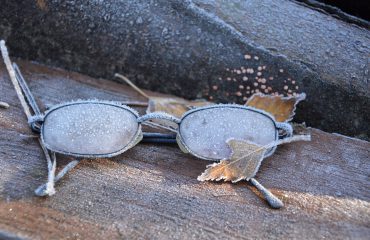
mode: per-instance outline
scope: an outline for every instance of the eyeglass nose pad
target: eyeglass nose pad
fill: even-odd
[[[136,120],[140,123],[144,122],[148,120],[155,119],[167,120],[173,122],[177,124],[178,124],[182,121],[180,119],[169,114],[164,112],[153,112],[140,117]]]

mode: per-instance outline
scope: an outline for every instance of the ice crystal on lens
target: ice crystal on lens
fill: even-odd
[[[43,127],[43,138],[49,149],[56,151],[63,152],[92,155],[97,154],[107,154],[116,152],[124,148],[134,137],[138,129],[138,125],[135,115],[129,111],[118,106],[100,103],[85,102],[63,106],[52,111],[46,115]]]
[[[181,136],[186,146],[198,156],[211,159],[222,159],[228,157],[231,151],[227,144],[227,140],[231,138],[239,139],[253,142],[260,145],[265,145],[275,141],[276,135],[276,129],[272,119],[263,114],[255,111],[238,108],[211,108],[193,112],[184,118],[181,123],[180,130]]]

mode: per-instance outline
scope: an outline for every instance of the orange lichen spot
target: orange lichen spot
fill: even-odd
[[[286,84],[284,87],[284,90],[288,90],[288,86]]]
[[[251,59],[251,55],[247,54],[243,56],[245,57],[244,58],[247,60]]]
[[[241,79],[243,79],[243,81],[247,81],[248,79],[249,78],[245,76]]]
[[[216,91],[217,89],[218,91],[218,86],[217,85],[213,85],[212,88],[212,89]]]

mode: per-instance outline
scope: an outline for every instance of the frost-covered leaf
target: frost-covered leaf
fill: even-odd
[[[180,118],[185,112],[192,108],[206,106],[214,103],[212,103],[204,100],[196,100],[192,101],[186,100],[182,98],[176,97],[149,97],[149,102],[147,112],[148,113],[162,111],[160,112],[165,112],[172,115]]]
[[[141,95],[148,99],[148,104],[147,113],[158,112],[164,112],[176,117],[180,118],[185,112],[193,108],[205,106],[210,105],[214,103],[203,100],[203,99],[190,101],[179,97],[161,97],[149,96],[127,78],[120,74],[116,73],[115,76],[122,80],[129,85]],[[177,128],[177,124],[171,122],[165,121],[158,119],[152,120],[152,121],[165,127]]]
[[[212,103],[202,100],[197,100],[191,101],[176,97],[149,97],[148,107],[147,109],[147,113],[158,112],[165,112],[173,116],[180,118],[187,111],[193,108],[204,106],[212,104]],[[172,122],[167,121],[159,119],[154,119],[152,121],[165,127],[169,127],[175,129],[179,126]]]
[[[230,147],[232,151],[230,158],[222,160],[218,163],[215,163],[207,166],[207,168],[198,178],[199,181],[213,180],[217,181],[221,180],[230,181],[234,183],[244,179],[248,180],[253,177],[254,177],[258,170],[263,159],[263,157],[267,149],[264,147],[248,141],[242,140],[231,139],[226,142]]]
[[[305,99],[306,95],[304,92],[295,96],[288,97],[278,96],[266,95],[258,93],[251,96],[248,100],[246,104],[248,106],[263,110],[269,113],[274,116],[276,121],[281,122],[286,122],[291,120],[295,114],[296,105],[301,101]]]
[[[219,181],[221,180],[230,181],[234,183],[243,180],[248,180],[256,175],[266,152],[270,148],[281,144],[294,142],[297,141],[311,141],[311,135],[297,135],[291,137],[280,140],[274,141],[264,146],[259,145],[249,141],[234,139],[229,139],[227,142],[231,149],[232,150],[229,158],[221,160],[219,163],[215,163],[207,166],[207,168],[198,178],[199,181],[205,181],[209,180],[214,181]]]

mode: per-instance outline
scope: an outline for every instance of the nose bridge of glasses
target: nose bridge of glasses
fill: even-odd
[[[177,124],[178,124],[182,121],[180,119],[169,114],[164,112],[153,112],[140,117],[136,120],[140,123],[153,119],[160,119],[169,121],[173,122]]]

